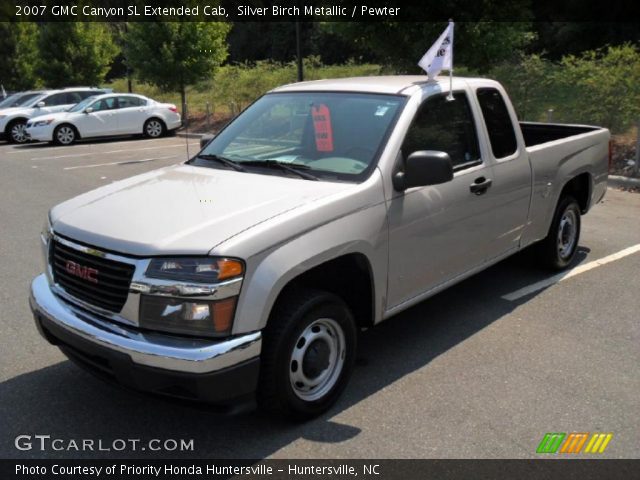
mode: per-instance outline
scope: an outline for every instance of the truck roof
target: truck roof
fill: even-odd
[[[411,93],[410,89],[429,82],[427,75],[391,75],[389,76],[374,76],[316,80],[289,84],[273,89],[272,92],[319,91],[341,91],[392,94]],[[487,79],[460,77],[453,77],[453,89],[463,87],[474,81],[487,81]],[[431,82],[439,84],[444,90],[448,90],[450,80],[448,76],[440,76]]]

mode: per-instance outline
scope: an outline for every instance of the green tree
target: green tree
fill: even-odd
[[[558,86],[554,84],[554,76],[557,66],[553,64],[538,54],[526,55],[522,54],[516,62],[502,63],[492,69],[487,76],[501,82],[507,90],[517,112],[520,120],[538,121],[544,119],[544,114],[548,108],[554,107],[554,101],[558,99]]]
[[[419,23],[407,22],[384,22],[368,23],[342,22],[331,25],[334,31],[350,41],[368,57],[386,66],[390,71],[398,73],[420,73],[421,69],[417,66],[417,62],[447,26],[446,22],[423,22]],[[528,22],[471,22],[461,21],[455,23],[454,42],[454,69],[460,65],[479,72],[488,72],[492,66],[516,57],[534,38]]]
[[[35,23],[27,22],[12,23],[6,22],[0,22],[0,58],[0,82],[6,90],[24,90],[35,87],[37,81],[35,67],[37,59],[37,47],[36,42],[38,29]]]
[[[579,56],[564,56],[555,78],[558,85],[573,89],[574,101],[563,105],[562,119],[578,123],[590,123],[606,126],[616,134],[627,130],[640,115],[640,52],[636,46],[628,44],[621,46],[604,48],[585,52]]]
[[[45,85],[49,87],[59,87],[71,85],[97,85],[104,81],[105,76],[109,69],[112,61],[118,53],[118,49],[112,38],[112,33],[106,24],[94,22],[49,22],[41,25],[38,41],[39,51],[39,57],[37,72]]]
[[[127,62],[139,79],[155,85],[164,91],[176,91],[180,93],[183,110],[186,102],[186,87],[200,81],[211,77],[217,67],[228,57],[226,37],[230,29],[230,24],[221,22],[142,22],[129,25],[126,41],[125,51]]]

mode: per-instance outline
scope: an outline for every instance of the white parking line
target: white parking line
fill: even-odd
[[[156,157],[137,160],[128,160],[116,162],[96,164],[87,165],[83,165],[68,167],[63,168],[63,170],[71,170],[87,168],[92,168],[104,166],[131,164],[143,163],[158,160],[166,159],[171,158],[175,158],[175,155],[168,155],[170,156]]]
[[[11,151],[5,153],[9,154],[34,153],[34,152],[52,150],[59,151],[65,149],[72,149],[76,150],[82,148],[94,148],[103,145],[107,145],[109,146],[123,144],[132,144],[134,145],[143,143],[165,141],[169,143],[179,140],[174,137],[167,137],[159,139],[133,140],[125,140],[113,142],[85,143],[80,143],[69,146],[55,146],[41,147],[37,146],[19,147],[13,147],[12,149],[10,143],[5,145],[11,148]]]
[[[92,151],[83,153],[63,155],[56,156],[40,157],[36,157],[31,159],[32,161],[41,160],[50,160],[64,158],[80,157],[90,155],[101,155],[117,153],[128,152],[134,152],[146,150],[176,148],[180,147],[185,149],[185,144],[178,144],[176,145],[165,145],[135,149],[123,149],[107,151]],[[198,143],[192,143],[188,146],[198,145]]]
[[[563,281],[567,279],[586,272],[595,268],[620,259],[638,252],[640,252],[640,243],[620,251],[597,260],[579,266],[567,272],[560,273],[548,278],[522,288],[501,297],[501,298],[509,301],[513,301],[559,282]]]

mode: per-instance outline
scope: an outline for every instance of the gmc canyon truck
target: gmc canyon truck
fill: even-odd
[[[450,95],[449,79],[428,80],[415,75],[315,81],[282,86],[261,97],[214,137],[191,160],[104,186],[52,207],[41,236],[46,270],[32,282],[30,302],[40,333],[74,361],[105,378],[144,391],[231,406],[253,399],[264,409],[300,419],[316,416],[330,407],[345,388],[354,367],[358,333],[535,243],[540,262],[556,270],[570,267],[579,242],[581,217],[606,194],[610,132],[598,127],[520,122],[501,84],[487,79],[454,78]]]

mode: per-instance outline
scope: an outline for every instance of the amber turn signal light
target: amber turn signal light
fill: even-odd
[[[218,280],[222,280],[234,277],[239,276],[243,273],[243,264],[237,260],[227,259],[221,259],[217,261],[218,273]]]

